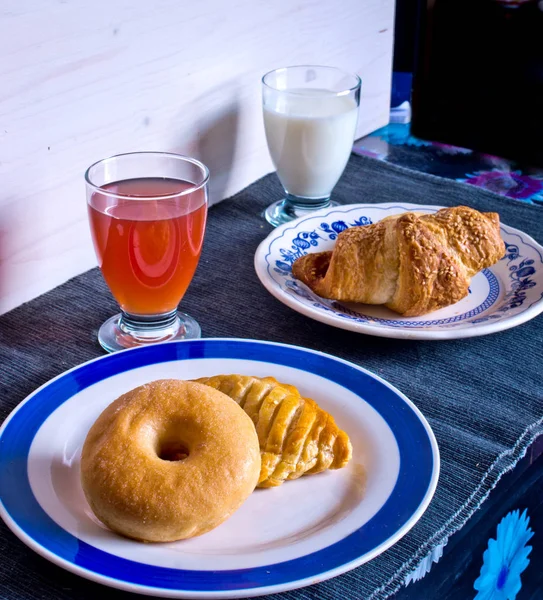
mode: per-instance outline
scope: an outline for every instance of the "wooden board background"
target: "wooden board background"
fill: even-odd
[[[269,69],[290,64],[331,64],[359,73],[364,81],[358,135],[367,133],[387,123],[390,92],[394,0],[250,0],[182,2],[171,0],[4,0],[0,3],[0,314],[96,265],[88,230],[83,175],[87,165],[108,155],[139,150],[167,150],[197,156],[209,166],[212,174],[211,194],[213,203],[229,196],[272,169],[265,142],[261,116],[260,76]]]

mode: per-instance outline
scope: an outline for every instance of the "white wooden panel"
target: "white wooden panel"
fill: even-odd
[[[361,74],[363,85],[358,134],[362,135],[387,123],[390,87],[394,0],[230,0],[153,0],[1,0],[0,15],[0,312],[6,311],[95,265],[87,224],[83,175],[86,166],[107,155],[138,150],[168,150],[198,156],[211,168],[213,202],[229,196],[272,169],[265,142],[261,115],[260,76],[269,69],[290,64],[333,64]]]

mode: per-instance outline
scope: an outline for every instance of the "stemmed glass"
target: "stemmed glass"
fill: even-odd
[[[204,237],[208,201],[207,188],[209,173],[205,165],[194,159],[165,152],[138,152],[114,156],[97,162],[89,167],[85,175],[89,219],[94,246],[103,277],[121,308],[121,313],[110,318],[100,328],[98,338],[103,348],[110,352],[151,343],[200,337],[200,326],[192,317],[176,310],[190,283],[198,264]]]
[[[286,196],[266,209],[265,216],[269,223],[276,226],[319,209],[334,205],[330,199],[331,193],[343,172],[348,161],[355,135],[360,99],[361,80],[358,76],[333,67],[317,66],[294,66],[274,70],[263,76],[262,83],[264,124],[270,154]]]

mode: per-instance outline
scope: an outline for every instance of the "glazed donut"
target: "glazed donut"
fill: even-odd
[[[104,410],[89,431],[82,450],[81,467],[81,482],[87,500],[94,514],[113,531],[134,539],[152,542],[168,542],[200,535],[216,527],[236,511],[254,489],[258,481],[261,463],[258,438],[252,421],[236,402],[221,392],[199,383],[176,380],[160,380],[139,387],[123,395]]]

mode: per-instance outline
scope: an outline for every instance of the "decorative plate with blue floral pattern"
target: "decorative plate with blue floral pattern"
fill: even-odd
[[[527,235],[506,225],[501,224],[501,233],[506,245],[506,254],[497,264],[476,275],[472,280],[468,296],[454,305],[420,317],[404,318],[382,306],[348,304],[321,298],[292,276],[291,265],[297,258],[311,252],[318,252],[332,249],[339,233],[350,227],[368,225],[388,216],[408,211],[433,213],[442,207],[399,203],[346,205],[322,210],[277,228],[260,244],[255,256],[255,267],[258,277],[269,292],[289,307],[311,318],[340,328],[383,337],[419,339],[452,339],[483,335],[507,329],[528,321],[543,312],[543,248]]]

